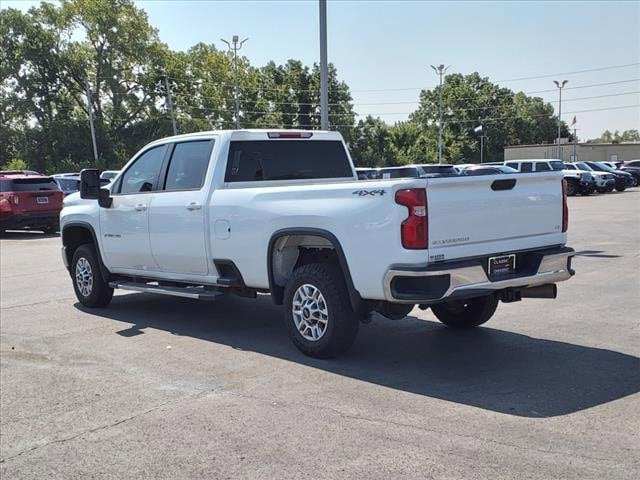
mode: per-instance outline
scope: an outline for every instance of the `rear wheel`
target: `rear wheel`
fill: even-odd
[[[113,289],[104,280],[100,271],[100,266],[96,252],[93,246],[89,244],[84,244],[77,248],[74,253],[71,265],[71,272],[75,293],[80,303],[88,307],[103,307],[109,304],[113,295]]]
[[[616,190],[619,192],[623,192],[626,188],[626,186],[619,186],[621,187],[616,187]]]
[[[357,335],[359,320],[351,306],[342,272],[333,264],[314,263],[301,266],[293,272],[285,288],[284,296],[285,318],[292,340],[298,349],[308,356],[319,358],[329,358],[337,356],[350,348]]]
[[[57,232],[59,228],[58,226],[58,222],[54,222],[56,223],[53,223],[43,227],[42,230],[45,234],[49,234]]]
[[[575,183],[571,182],[567,182],[567,194],[568,196],[572,196],[576,195],[577,191],[577,189]]]
[[[455,300],[434,305],[430,307],[436,317],[444,324],[450,327],[459,328],[468,328],[477,326],[486,322],[492,317],[496,310],[499,301],[497,295],[491,295],[462,300]]]

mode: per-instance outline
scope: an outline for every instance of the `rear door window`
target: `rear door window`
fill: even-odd
[[[523,172],[531,172],[533,171],[532,164],[531,162],[523,162],[519,165],[521,165],[520,171]]]
[[[334,178],[353,178],[353,173],[343,143],[338,141],[282,140],[269,140],[265,141],[232,141],[230,145],[225,178],[225,182],[243,182],[277,180],[288,180]]]
[[[544,171],[550,171],[551,169],[551,168],[546,162],[536,163],[536,170],[537,172]]]
[[[212,140],[204,140],[202,141],[196,141],[177,143],[174,148],[169,165],[164,188],[166,190],[184,190],[199,189],[203,186],[210,158],[213,142]]]

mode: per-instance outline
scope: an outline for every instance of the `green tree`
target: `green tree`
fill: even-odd
[[[485,160],[503,160],[503,145],[512,144],[553,142],[557,131],[557,119],[553,117],[553,108],[538,98],[532,98],[520,93],[516,94],[510,90],[494,84],[477,73],[468,75],[454,74],[446,76],[442,88],[443,132],[443,161],[454,163],[465,162],[478,162],[480,158],[479,142],[473,132],[474,127],[482,125],[487,136],[485,144]],[[434,148],[433,136],[437,136],[438,128],[440,86],[432,90],[423,90],[420,94],[420,102],[417,111],[411,115],[410,120],[418,124],[429,140],[425,143],[429,146],[428,157],[437,159],[437,137]],[[570,136],[564,121],[562,125],[563,136]]]
[[[11,160],[10,160],[5,164],[0,167],[0,169],[5,170],[26,170],[29,168],[27,162],[21,159],[15,158]]]
[[[636,129],[629,129],[631,130],[626,130],[621,133],[616,130],[613,134],[610,130],[605,130],[600,137],[593,139],[587,140],[587,143],[610,143],[633,142],[640,142],[640,132]]]
[[[380,167],[395,164],[396,157],[391,140],[391,134],[389,126],[380,119],[368,116],[363,120],[359,121],[354,130],[353,137],[349,145],[352,158],[355,165],[363,167]]]

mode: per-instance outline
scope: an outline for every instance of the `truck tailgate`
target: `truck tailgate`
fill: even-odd
[[[565,243],[567,234],[562,233],[562,172],[534,173],[429,179],[427,185],[429,240],[429,261],[445,260],[534,248]]]

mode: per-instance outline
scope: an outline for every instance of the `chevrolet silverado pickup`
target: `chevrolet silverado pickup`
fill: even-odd
[[[153,142],[139,151],[107,186],[101,188],[98,170],[88,169],[81,173],[80,192],[66,197],[61,215],[62,256],[79,302],[88,307],[103,307],[110,303],[115,288],[213,301],[227,292],[249,297],[269,293],[276,304],[284,304],[284,315],[293,343],[306,355],[325,358],[338,355],[351,347],[361,323],[366,323],[374,311],[394,320],[405,317],[416,305],[430,309],[444,325],[460,328],[476,326],[488,321],[500,303],[529,298],[556,298],[556,283],[571,278],[573,250],[566,246],[568,218],[566,187],[559,172],[359,181],[343,139],[338,132],[292,130],[238,130],[204,132],[171,137]]]

